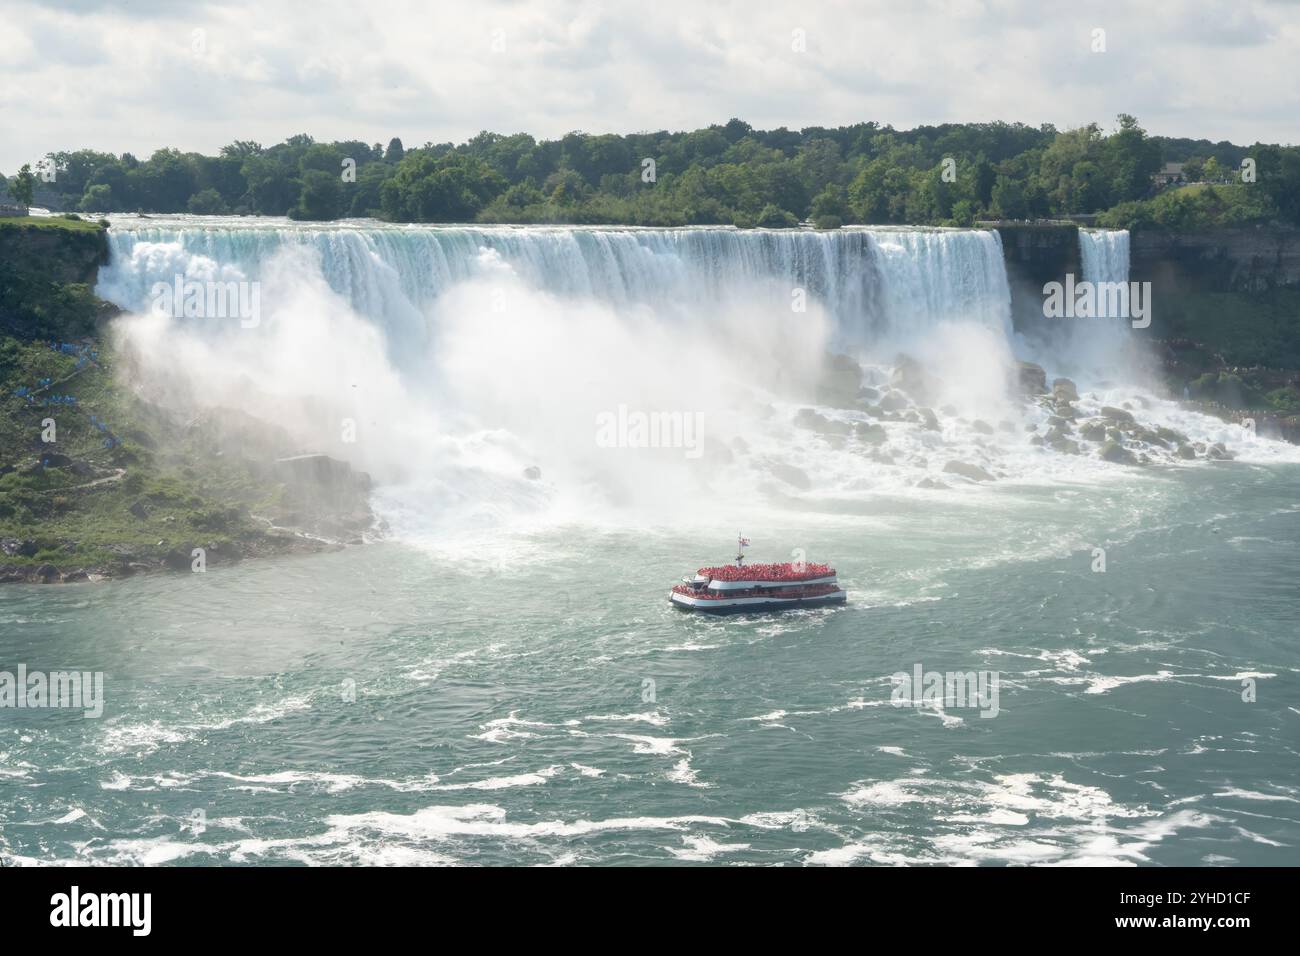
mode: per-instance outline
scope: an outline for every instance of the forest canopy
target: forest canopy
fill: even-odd
[[[1166,228],[1279,221],[1300,225],[1300,148],[1150,137],[1132,116],[1122,114],[1109,132],[1094,124],[1074,129],[1002,123],[947,124],[900,130],[870,122],[833,128],[757,130],[739,119],[688,132],[650,132],[622,135],[573,132],[555,140],[482,132],[462,144],[430,143],[409,149],[396,137],[386,145],[353,141],[322,143],[303,133],[272,146],[237,140],[213,156],[162,148],[146,159],[85,150],[49,154],[39,165],[36,202],[61,211],[278,215],[317,221],[369,216],[395,222],[591,223],[672,226],[698,224],[781,227],[809,220],[824,228],[848,223],[962,225],[989,219],[1038,219],[1097,214],[1102,225]],[[1182,163],[1185,185],[1157,181],[1166,163]],[[1253,160],[1255,181],[1242,181],[1242,160]]]

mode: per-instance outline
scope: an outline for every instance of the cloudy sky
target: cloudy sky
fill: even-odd
[[[1152,132],[1248,142],[1300,142],[1300,0],[1063,0],[736,0],[603,0],[324,0],[293,4],[267,0],[134,0],[0,0],[0,169],[9,171],[50,151],[85,147],[144,156],[162,145],[209,152],[237,138],[271,144],[300,131],[322,139],[458,141],[483,129],[553,137],[575,128],[593,133],[692,128],[738,116],[758,127],[828,125],[874,120],[900,127],[947,121],[1015,120],[1068,127],[1095,120],[1111,127],[1118,112],[1131,112]]]

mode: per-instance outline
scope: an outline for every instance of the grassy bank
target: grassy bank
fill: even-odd
[[[117,311],[93,295],[94,275],[107,253],[103,226],[69,218],[0,219],[0,581],[75,581],[161,569],[193,570],[197,548],[208,569],[255,555],[315,550],[357,538],[370,524],[365,477],[329,461],[276,459],[306,451],[263,426],[223,411],[182,411],[152,403],[131,379],[128,361],[114,349],[105,324]]]

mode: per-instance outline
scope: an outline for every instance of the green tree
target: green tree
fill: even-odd
[[[187,212],[200,215],[216,215],[228,212],[226,205],[220,194],[214,189],[208,188],[194,194],[187,202]]]
[[[78,205],[79,209],[84,212],[115,212],[121,210],[115,199],[111,185],[104,183],[89,185]]]
[[[21,206],[31,206],[34,200],[35,178],[31,170],[30,164],[24,164],[8,183],[8,194]]]
[[[1024,188],[1019,181],[1003,176],[998,176],[992,191],[992,210],[995,216],[1004,219],[1023,219],[1028,217],[1029,209],[1025,199]]]
[[[344,210],[343,184],[339,175],[316,169],[309,169],[302,175],[302,185],[297,204],[290,211],[290,215],[293,219],[316,221],[324,221],[339,218]]]

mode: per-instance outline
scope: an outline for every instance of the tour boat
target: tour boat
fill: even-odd
[[[680,610],[719,614],[778,611],[799,608],[809,608],[845,604],[848,593],[838,586],[835,569],[828,565],[802,562],[746,565],[742,553],[733,565],[700,568],[693,578],[683,578],[683,583],[673,587],[669,596],[671,603]]]

